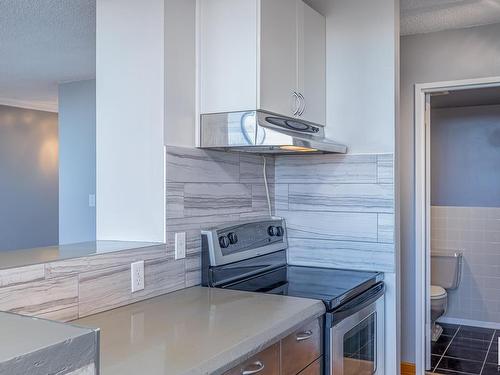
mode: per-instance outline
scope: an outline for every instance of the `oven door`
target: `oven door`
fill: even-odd
[[[384,294],[385,288],[382,282],[356,298],[332,314],[332,325],[330,329],[330,375],[384,375]]]

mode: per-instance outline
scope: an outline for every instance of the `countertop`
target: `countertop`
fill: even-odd
[[[81,368],[96,361],[97,338],[98,334],[95,330],[56,322],[9,313],[0,313],[0,330],[1,334],[0,347],[0,374],[64,373]]]
[[[0,251],[0,269],[4,269],[13,268],[68,259],[77,258],[133,249],[161,245],[161,243],[147,242],[121,241],[94,241],[63,245],[59,245],[27,249],[23,249],[6,251]]]
[[[199,287],[193,287],[74,321],[78,325],[101,328],[101,375],[115,375],[139,374],[158,375],[162,374],[175,375],[220,374],[272,343],[286,336],[304,322],[322,315],[325,311],[324,304],[320,301],[291,297]]]

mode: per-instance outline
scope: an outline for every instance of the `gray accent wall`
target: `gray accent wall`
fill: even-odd
[[[500,105],[494,106],[485,106],[433,109],[431,115],[431,205],[442,206],[491,207],[500,207]]]
[[[89,207],[89,194],[95,194],[96,190],[96,84],[94,79],[63,84],[59,85],[59,138],[60,142],[59,187],[59,243],[64,244],[91,241],[96,241],[96,207]]]
[[[414,84],[421,83],[495,76],[500,76],[500,24],[492,25],[401,37],[401,110],[400,125],[398,134],[397,157],[399,161],[401,216],[401,277],[402,289],[401,294],[402,360],[414,363],[415,343],[415,265],[414,198]]]
[[[0,105],[0,251],[5,250],[36,247],[57,244],[58,239],[58,117],[56,113],[5,106]]]

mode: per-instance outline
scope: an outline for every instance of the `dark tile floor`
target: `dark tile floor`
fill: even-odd
[[[431,364],[433,373],[442,374],[453,374],[458,375],[462,374],[485,375],[489,375],[493,374],[500,375],[500,366],[498,366],[498,338],[500,335],[500,330],[445,324],[440,324],[443,328],[443,332],[438,341],[432,344],[431,353],[432,351]]]

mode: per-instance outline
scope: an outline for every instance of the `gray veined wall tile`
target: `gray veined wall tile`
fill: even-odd
[[[245,183],[263,183],[263,159],[261,155],[242,153],[240,156],[240,182]],[[274,157],[266,156],[266,174],[268,181],[271,185],[275,180],[275,162]]]
[[[190,183],[185,185],[184,192],[184,213],[186,217],[203,216],[215,215],[219,214],[223,215],[246,212],[252,212],[252,192],[251,185],[243,184],[203,183],[198,183],[194,184]]]
[[[166,216],[167,220],[174,218],[180,218],[184,217],[184,184],[180,183],[166,183]]]
[[[3,287],[16,284],[39,280],[43,280],[45,276],[45,271],[44,264],[38,264],[29,266],[16,268],[0,270],[0,288]]]
[[[289,260],[290,264],[335,268],[354,269],[375,271],[394,272],[394,267],[395,261],[394,257],[393,246],[385,244],[357,242],[351,241],[336,241],[312,239],[301,239],[291,238],[289,241]]]
[[[331,155],[280,156],[276,157],[276,183],[304,183],[308,184],[315,183],[377,183],[377,159],[376,155]]]
[[[265,186],[264,184],[252,184],[252,212],[263,215],[269,216],[269,208]],[[268,185],[271,204],[271,211],[275,213],[274,200],[274,185]]]
[[[201,258],[199,253],[194,255],[188,256],[185,261],[185,267],[186,287],[190,287],[202,284],[201,283]]]
[[[238,153],[233,153],[216,151],[202,150],[194,148],[188,148],[168,146],[166,153],[166,176],[167,182],[225,182],[230,183],[235,182],[239,182],[239,174],[240,166]]]
[[[56,278],[48,280],[37,281],[0,288],[0,310],[18,313],[33,316],[45,315],[77,306],[78,300],[78,281],[77,277],[65,277],[63,278]]]
[[[324,239],[348,241],[354,241],[377,242],[377,214],[365,213],[352,213],[322,212],[320,213],[307,211],[288,211],[286,215],[288,234],[289,238],[318,239]]]
[[[322,211],[333,212],[331,211],[360,212],[381,212],[390,213],[394,212],[394,193],[392,185],[364,184],[289,184],[289,210]]]
[[[394,214],[378,214],[378,242],[385,243],[394,243],[394,232],[395,228],[394,221]]]
[[[394,154],[386,154],[382,155],[377,155],[377,183],[385,183],[392,184],[394,181]]]
[[[145,289],[132,294],[130,290],[130,265],[120,266],[93,272],[82,273],[79,278],[79,316],[82,317],[107,310],[180,289],[185,288],[185,264],[184,260],[177,261],[161,260],[154,260],[145,262]]]
[[[276,207],[277,215],[280,215],[280,211],[285,211],[289,209],[289,185],[287,184],[276,184],[275,187],[275,203]]]

